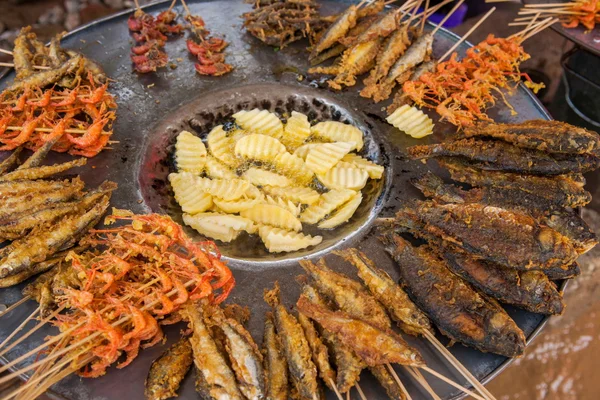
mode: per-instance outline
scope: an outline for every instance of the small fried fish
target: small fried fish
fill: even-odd
[[[72,168],[83,166],[87,163],[87,158],[81,158],[61,164],[57,164],[50,166],[42,166],[19,170],[14,171],[1,176],[0,177],[0,181],[12,181],[26,179],[31,180],[47,178],[59,173],[66,171]]]
[[[266,314],[263,342],[264,367],[266,374],[267,391],[266,400],[287,400],[289,391],[288,378],[288,368],[286,359],[282,348],[280,339],[277,334],[275,328],[274,315],[270,312]]]
[[[177,396],[177,391],[181,383],[191,367],[193,363],[193,355],[191,343],[188,338],[182,338],[165,351],[161,356],[152,363],[145,382],[145,396],[147,400],[163,400]]]
[[[317,368],[320,377],[331,390],[334,391],[338,388],[335,387],[336,375],[329,361],[329,353],[327,348],[323,343],[315,327],[310,319],[300,312],[298,315],[298,320],[303,329],[312,352],[312,358]]]
[[[391,400],[406,400],[406,396],[403,390],[399,387],[394,378],[388,371],[386,367],[382,365],[375,366],[369,367],[369,370],[386,391],[386,393]]]

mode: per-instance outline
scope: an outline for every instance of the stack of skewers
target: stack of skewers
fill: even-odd
[[[564,28],[575,28],[581,25],[589,32],[593,30],[598,22],[600,23],[600,0],[591,0],[585,1],[581,0],[572,2],[558,3],[549,3],[529,4],[524,6],[524,8],[517,13],[524,16],[515,19],[515,22],[508,25],[526,25],[537,17],[546,18],[558,18]]]

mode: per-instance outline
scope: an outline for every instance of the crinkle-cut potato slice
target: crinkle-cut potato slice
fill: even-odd
[[[307,138],[311,135],[311,127],[307,116],[301,113],[292,110],[291,117],[287,121],[284,128],[284,134],[281,140],[285,145],[288,150],[293,150],[302,145]]]
[[[175,149],[175,159],[178,170],[199,174],[203,172],[207,157],[206,147],[200,138],[185,130],[179,133],[176,140]]]
[[[193,217],[199,220],[208,221],[220,225],[231,228],[237,231],[245,231],[249,233],[255,233],[257,229],[256,224],[251,220],[240,216],[223,213],[209,212],[198,214]]]
[[[235,143],[232,137],[227,136],[227,132],[224,131],[222,125],[218,125],[212,129],[210,133],[207,136],[208,149],[211,155],[215,157],[218,160],[232,168],[237,167],[239,160],[236,159],[234,152]]]
[[[244,193],[244,198],[256,198],[260,200],[264,199],[264,193],[258,188],[252,184],[250,184],[248,190]]]
[[[251,208],[240,212],[240,215],[253,221],[258,224],[268,225],[289,230],[300,231],[302,228],[301,222],[289,211],[279,206],[267,204],[258,204]]]
[[[342,189],[361,190],[366,184],[369,177],[368,173],[365,171],[356,167],[334,167],[325,173],[316,176],[323,185],[330,189]]]
[[[362,192],[357,192],[350,200],[340,207],[337,211],[327,218],[323,220],[318,224],[318,228],[327,229],[334,228],[348,221],[354,214],[356,210],[362,202]]]
[[[261,189],[266,193],[272,196],[276,196],[285,199],[289,200],[295,203],[305,204],[310,205],[315,203],[319,201],[321,195],[316,191],[310,188],[306,187],[289,187],[285,188],[272,186],[265,186]]]
[[[251,134],[241,138],[235,145],[235,155],[246,159],[270,162],[279,154],[286,152],[286,148],[278,139],[262,134]]]
[[[170,179],[174,194],[175,199],[185,213],[191,214],[195,214],[203,212],[209,209],[213,206],[213,199],[211,195],[205,192],[198,186],[193,183],[193,179]]]
[[[338,190],[334,189],[326,193],[322,194],[319,201],[305,209],[300,216],[300,221],[310,224],[315,224],[324,218],[329,214],[348,201],[357,193],[353,190],[345,189]]]
[[[169,179],[172,185],[181,184],[195,185],[201,190],[214,196],[226,200],[236,200],[243,196],[250,187],[250,183],[241,179],[216,179],[202,178],[194,175],[188,172],[182,172],[180,173],[172,173],[169,175]]]
[[[283,152],[276,156],[272,163],[276,170],[301,185],[308,185],[313,179],[314,174],[306,165],[302,158],[287,152]],[[277,185],[271,184],[274,186],[280,186],[282,185]]]
[[[304,144],[296,149],[293,154],[304,160],[306,160],[309,150],[318,146],[324,143],[306,143],[308,144]]]
[[[420,138],[432,134],[434,126],[433,122],[425,113],[413,106],[403,105],[386,118],[386,121],[398,129],[415,138]]]
[[[295,204],[290,200],[285,200],[280,197],[274,197],[268,195],[264,198],[266,204],[269,204],[278,206],[288,210],[296,217],[298,217],[300,213],[301,207]]]
[[[229,227],[216,223],[198,215],[193,216],[188,214],[183,214],[183,219],[184,223],[199,232],[199,233],[212,239],[219,240],[223,242],[230,242],[236,239],[242,231],[233,229]]]
[[[260,186],[269,185],[283,187],[291,186],[292,182],[285,176],[272,172],[254,167],[252,167],[243,173],[242,178],[248,181],[254,185]]]
[[[206,159],[205,168],[206,175],[211,178],[220,179],[234,179],[238,177],[229,167],[218,160],[214,156],[208,155]]]
[[[381,179],[383,175],[384,171],[384,167],[353,153],[348,153],[350,154],[345,155],[340,162],[345,162],[353,165],[366,171],[371,179]]]
[[[345,142],[354,144],[352,150],[356,149],[356,150],[360,151],[364,145],[363,140],[363,134],[361,130],[354,126],[336,121],[323,121],[311,127],[311,132],[314,137],[332,142]]]
[[[251,208],[262,201],[262,199],[255,197],[253,198],[242,198],[235,200],[228,201],[216,198],[213,198],[213,201],[220,210],[227,213],[237,213]]]
[[[235,122],[244,129],[250,132],[263,134],[277,138],[281,138],[284,131],[282,122],[276,115],[266,110],[252,109],[254,110],[247,111],[243,110],[233,114],[233,118],[237,121]]]
[[[282,229],[269,226],[261,226],[259,229],[259,235],[269,252],[288,252],[295,251],[320,244],[322,240],[322,236],[316,236],[314,237],[297,232],[289,231]]]
[[[312,170],[316,174],[324,174],[342,159],[342,157],[349,153],[353,147],[353,143],[341,142],[334,143],[329,143],[321,144],[310,149],[307,154],[305,162],[307,167]]]

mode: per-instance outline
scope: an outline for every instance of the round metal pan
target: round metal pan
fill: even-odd
[[[559,23],[555,23],[550,27],[555,31],[569,40],[595,55],[600,55],[600,29],[596,28],[590,32],[587,32],[585,27],[581,25],[575,28],[565,28]],[[565,2],[561,0],[523,0],[523,4],[536,4],[559,3]]]
[[[346,226],[327,234],[324,243],[316,249],[284,255],[269,255],[255,250],[255,243],[240,239],[233,246],[220,246],[238,282],[228,301],[251,307],[252,313],[249,328],[255,339],[260,342],[266,305],[262,299],[263,290],[279,280],[286,305],[292,306],[298,298],[300,288],[293,278],[303,273],[296,260],[301,257],[316,258],[324,256],[333,269],[355,276],[354,268],[329,253],[332,248],[357,246],[394,277],[398,278],[397,267],[383,250],[373,227],[374,216],[390,217],[403,203],[421,196],[408,180],[436,166],[405,160],[406,146],[441,140],[456,130],[452,125],[437,123],[435,134],[420,142],[399,132],[385,122],[384,104],[374,104],[358,96],[359,86],[335,93],[327,89],[322,78],[305,76],[308,67],[305,41],[279,51],[263,44],[242,29],[241,14],[252,8],[240,1],[215,1],[189,2],[191,10],[204,18],[210,31],[224,35],[231,44],[227,50],[228,61],[236,67],[233,72],[220,78],[200,77],[194,71],[193,60],[186,50],[184,38],[169,41],[165,49],[177,68],[166,68],[154,74],[138,75],[132,72],[129,56],[131,41],[126,22],[130,12],[125,12],[94,22],[67,35],[62,42],[65,47],[79,51],[100,63],[114,82],[111,87],[119,106],[114,138],[119,144],[95,157],[79,171],[88,185],[95,186],[107,178],[120,184],[112,199],[112,205],[139,213],[160,212],[179,218],[178,208],[171,203],[165,176],[173,167],[169,152],[174,136],[183,127],[204,136],[212,124],[226,120],[237,108],[258,106],[282,113],[299,107],[313,118],[325,117],[352,122],[365,131],[367,154],[387,166],[383,183],[372,185],[365,204]],[[143,351],[131,365],[121,372],[112,367],[104,377],[84,380],[73,375],[54,386],[49,394],[56,398],[77,400],[110,399],[142,400],[145,378],[151,363],[167,346],[157,346]],[[514,116],[500,103],[488,113],[495,121],[512,122],[538,118],[549,119],[549,115],[535,97],[524,87],[519,87],[509,99],[519,114]],[[487,382],[509,364],[511,359],[455,345],[450,350],[480,380]],[[419,349],[431,367],[461,383],[467,384],[428,344],[419,339],[406,338]],[[508,311],[531,341],[547,321],[546,317],[507,307]],[[30,301],[1,319],[0,340],[4,339],[37,305]],[[37,346],[45,337],[58,331],[46,326],[8,355],[13,359]],[[439,57],[458,40],[457,36],[443,29],[435,37],[434,55]],[[360,384],[370,399],[386,398],[383,391],[371,376],[365,372]],[[457,390],[431,377],[433,387],[443,400],[461,397]],[[0,303],[11,304],[21,298],[21,286],[0,291]],[[399,375],[405,380],[413,398],[422,398],[427,395],[399,368]],[[180,391],[182,398],[195,398],[192,372]],[[339,12],[349,3],[327,1],[322,3],[323,13]],[[166,9],[170,0],[145,7],[146,12],[156,13]],[[171,343],[179,336],[182,324],[165,329]],[[13,81],[14,73],[8,73],[0,84],[0,89]],[[52,153],[47,162],[54,163],[69,157]],[[458,49],[463,53],[471,45],[464,43]]]

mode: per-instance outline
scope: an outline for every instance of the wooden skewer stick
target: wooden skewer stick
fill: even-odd
[[[522,38],[523,36],[532,30],[540,26],[546,21],[550,20],[552,18],[548,18],[545,20],[540,21],[536,23],[535,22],[538,15],[537,13],[536,16],[527,27],[520,31],[516,33],[509,36],[509,39],[518,36]]]
[[[0,357],[1,357],[11,350],[20,343],[38,330],[56,316],[60,312],[65,309],[65,306],[61,306],[61,307],[45,318],[41,321],[35,326],[5,349],[0,352]]]
[[[7,309],[0,313],[0,317],[1,317],[7,314],[18,307],[19,306],[27,301],[32,298],[30,296],[26,296],[21,299],[7,308]]]
[[[21,375],[25,372],[37,367],[48,360],[54,359],[91,341],[101,335],[101,332],[97,332],[75,343],[51,356],[45,358],[4,376],[0,378],[0,384],[8,381],[17,376]],[[4,372],[16,364],[26,359],[32,355],[37,353],[47,347],[51,344],[61,340],[63,336],[69,334],[83,325],[83,322],[69,329],[61,334],[49,340],[32,350],[26,353],[14,360],[0,367],[0,372]],[[131,316],[125,316],[114,322],[111,325],[115,327],[131,320]],[[149,309],[160,302],[160,298],[140,308],[141,311],[145,311]],[[177,293],[179,289],[174,289],[164,295],[169,297]],[[182,285],[186,288],[195,283],[195,280],[191,280]]]
[[[426,0],[423,15],[421,19],[420,24],[419,32],[421,35],[424,29],[426,20],[428,16],[427,12],[429,8],[430,0]]]
[[[329,383],[330,383],[332,388],[333,388],[336,395],[338,399],[339,400],[343,400],[343,398],[338,389],[334,381],[330,378],[329,379]]]
[[[432,398],[434,400],[441,400],[441,399],[433,390],[429,384],[419,371],[415,367],[411,367],[407,366],[406,369],[413,378],[427,391]]]
[[[88,131],[85,130],[79,129],[65,129],[66,134],[67,133],[84,134]],[[40,132],[51,132],[54,130],[51,128],[36,128],[33,130]],[[5,130],[22,130],[23,128],[24,127],[16,126],[9,126],[5,128],[7,129]],[[104,131],[100,134],[106,135],[110,135],[112,133]]]
[[[530,9],[526,10],[522,10],[518,12],[518,15],[525,15],[541,13],[549,14],[566,15],[586,15],[586,13],[584,12],[576,11],[572,11],[559,9],[545,10],[541,10]]]
[[[523,6],[526,8],[543,8],[547,7],[566,6],[572,6],[578,4],[578,2],[568,2],[564,3],[557,3],[537,4],[527,4]]]
[[[442,20],[434,29],[431,34],[434,35],[445,23],[459,7],[463,4],[464,0],[459,0],[455,5]]]
[[[484,2],[488,4],[491,3],[495,3],[512,2],[520,2],[520,0],[487,0]]]
[[[360,383],[356,383],[355,386],[356,387],[358,392],[361,399],[362,400],[367,400],[367,399],[362,389],[359,384]]]
[[[496,7],[493,7],[468,31],[465,35],[461,38],[437,61],[442,62],[446,58],[451,55],[454,50],[467,39],[469,35],[473,33],[496,9]]]
[[[426,366],[419,367],[429,373],[453,387],[473,397],[478,400],[487,400],[470,390],[456,383],[450,379],[430,368]]]
[[[4,347],[18,332],[22,330],[24,326],[38,314],[40,310],[40,309],[39,305],[17,328],[9,335],[8,335],[2,343],[0,343],[0,349]]]
[[[192,15],[190,10],[188,6],[185,1],[186,0],[181,0],[182,2],[182,6],[183,6],[185,11],[188,16]]]
[[[559,19],[557,18],[551,18],[546,22],[542,23],[541,26],[538,27],[523,37],[522,41],[524,41],[544,30],[555,23],[559,21]]]
[[[406,396],[407,400],[412,400],[411,396],[402,382],[394,369],[391,364],[387,363],[386,362],[386,366],[401,390]]]
[[[13,53],[14,52],[0,48],[0,53],[5,53],[3,54],[11,55],[12,57]]]
[[[473,376],[470,372],[455,356],[437,339],[433,333],[426,331],[423,335],[452,365],[465,379],[485,397],[491,400],[495,400],[495,398],[484,386],[477,378]]]
[[[363,0],[355,7],[358,9],[359,9],[369,1],[370,0]]]
[[[14,63],[0,62],[0,66],[5,67],[14,68]],[[49,70],[50,68],[51,67],[34,65],[33,68],[41,70]]]
[[[416,19],[424,15],[424,18],[427,19],[439,9],[445,5],[455,0],[445,0],[440,3],[430,8],[425,12],[418,14],[417,13]],[[416,26],[420,22],[416,22],[418,23],[413,26]]]
[[[346,400],[351,400],[350,394],[350,390],[349,389],[346,393]]]

